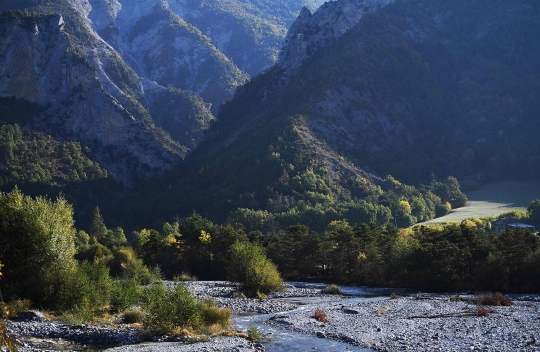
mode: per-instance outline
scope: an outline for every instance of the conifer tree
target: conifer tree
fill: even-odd
[[[96,238],[99,242],[103,244],[103,242],[106,238],[108,231],[103,219],[100,213],[100,210],[98,206],[96,206],[93,213],[89,229],[89,235]]]

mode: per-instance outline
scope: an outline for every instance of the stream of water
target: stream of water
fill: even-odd
[[[325,351],[332,352],[353,351],[370,352],[375,351],[372,349],[359,347],[346,343],[324,338],[319,338],[313,334],[305,334],[289,330],[280,329],[263,323],[272,317],[280,314],[280,316],[302,312],[311,312],[318,308],[324,309],[329,307],[353,304],[361,302],[381,300],[386,297],[375,297],[369,295],[360,288],[350,287],[340,287],[343,293],[351,296],[343,299],[340,295],[330,299],[314,298],[300,299],[305,303],[298,308],[290,311],[270,314],[238,315],[233,318],[234,323],[239,330],[246,331],[250,325],[256,327],[268,339],[263,343],[267,352],[286,352]]]

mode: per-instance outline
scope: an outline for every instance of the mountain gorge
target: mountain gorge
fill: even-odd
[[[148,226],[196,211],[207,217],[249,230],[276,228],[301,223],[319,231],[333,220],[345,219],[351,223],[374,222],[405,227],[463,205],[466,200],[456,179],[534,177],[539,170],[538,153],[540,72],[540,9],[537,1],[527,0],[512,3],[481,0],[476,2],[432,0],[337,0],[318,7],[315,1],[225,1],[181,0],[158,1],[80,0],[75,2],[30,0],[19,2],[9,0],[0,6],[0,10],[25,9],[29,11],[4,13],[0,30],[13,39],[2,40],[0,96],[13,96],[39,106],[38,112],[24,121],[5,117],[5,123],[17,123],[61,138],[80,142],[88,156],[131,188],[118,202],[100,206],[114,221],[132,226]],[[3,97],[4,109],[16,103]]]
[[[42,106],[42,110],[28,121],[18,121],[8,116],[1,118],[48,133],[60,139],[76,140],[89,148],[91,157],[116,176],[116,180],[132,187],[134,180],[153,177],[178,164],[185,155],[199,144],[222,102],[232,97],[235,89],[250,77],[215,46],[230,47],[229,54],[238,52],[240,43],[246,43],[242,55],[248,57],[249,65],[242,67],[254,75],[276,60],[270,53],[276,52],[287,26],[294,18],[294,14],[302,5],[315,6],[315,1],[289,1],[276,6],[272,16],[263,15],[266,2],[259,1],[260,8],[248,2],[229,2],[179,1],[135,1],[97,0],[9,1],[0,3],[2,40],[0,95],[19,99]],[[181,16],[203,27],[208,35],[203,34],[196,25],[187,22]]]
[[[449,175],[476,180],[478,173],[489,179],[534,177],[538,172],[537,151],[540,70],[538,66],[540,22],[537,2],[528,1],[510,4],[503,2],[456,2],[411,0],[391,2],[373,1],[338,1],[324,4],[314,14],[305,8],[291,28],[277,64],[238,89],[233,100],[224,104],[207,140],[187,158],[189,168],[163,179],[167,195],[184,201],[175,204],[159,205],[157,199],[166,200],[165,192],[155,192],[153,204],[160,214],[188,214],[193,208],[206,215],[251,229],[301,223],[319,230],[333,220],[344,218],[353,223],[376,221],[383,224],[391,221],[403,226],[435,216],[445,203],[453,207],[464,204],[455,181]]]

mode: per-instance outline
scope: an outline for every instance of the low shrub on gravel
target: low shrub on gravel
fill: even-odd
[[[173,278],[174,281],[196,281],[198,280],[197,276],[191,274],[187,271],[181,271],[183,272],[179,275],[175,275]]]
[[[343,293],[339,287],[338,285],[332,284],[322,289],[321,292],[325,294],[341,294]]]
[[[509,298],[508,297],[504,297],[501,292],[497,292],[495,293],[485,293],[479,296],[478,301],[477,299],[477,304],[481,305],[496,306],[509,306],[513,305],[513,301]]]
[[[317,321],[326,323],[327,322],[329,321],[327,315],[327,313],[322,310],[318,308],[317,308],[314,314],[314,317]]]
[[[267,294],[273,291],[278,291],[282,289],[282,279],[276,267],[271,261],[267,259],[264,249],[256,244],[240,241],[233,244],[230,251],[231,253],[228,265],[228,276],[230,280],[241,283],[243,292],[249,297],[259,296],[261,294]]]
[[[162,282],[143,289],[141,295],[142,307],[146,312],[143,322],[146,329],[155,334],[167,334],[178,328],[191,328],[198,329],[201,325],[201,312],[194,297],[185,287],[182,283],[178,284],[175,289],[171,290],[166,287]]]
[[[231,310],[227,308],[220,308],[216,302],[211,299],[205,299],[197,302],[198,308],[199,306],[202,321],[205,326],[218,325],[222,328],[226,328],[231,324],[232,318]]]
[[[138,309],[134,309],[124,312],[122,315],[122,322],[126,324],[142,323],[144,317],[144,313],[142,310]]]
[[[6,308],[9,313],[7,318],[13,319],[18,317],[19,313],[25,311],[29,310],[31,305],[31,301],[27,299],[23,299],[25,300],[16,300],[12,301],[7,304]]]
[[[489,316],[490,312],[488,309],[484,308],[479,308],[477,311],[477,316],[484,317],[485,317]]]
[[[251,341],[259,341],[263,339],[263,335],[259,329],[255,326],[251,324],[250,324],[247,329],[247,335],[248,335],[247,339]]]

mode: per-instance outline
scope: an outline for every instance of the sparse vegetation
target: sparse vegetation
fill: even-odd
[[[247,339],[251,341],[259,341],[263,339],[264,337],[260,330],[255,326],[253,324],[249,324],[249,325],[247,329]]]
[[[482,317],[486,317],[490,315],[490,311],[488,309],[484,308],[478,308],[477,312],[477,316]]]
[[[128,324],[142,323],[142,322],[144,318],[144,312],[140,309],[132,309],[134,310],[125,311],[122,315],[122,322]]]
[[[211,299],[206,299],[197,302],[198,305],[201,312],[201,318],[205,326],[217,325],[222,328],[226,328],[229,327],[232,321],[232,314],[230,308],[219,308],[218,304]]]
[[[327,286],[321,290],[322,293],[327,294],[331,294],[336,295],[343,294],[343,293],[339,287],[338,285],[333,284],[328,286]]]
[[[313,316],[317,321],[325,323],[329,321],[327,315],[327,313],[322,310],[318,308],[317,308]]]
[[[477,304],[481,305],[494,306],[509,306],[513,305],[513,301],[508,297],[504,297],[501,292],[496,292],[494,293],[484,293],[479,296],[477,300]]]

